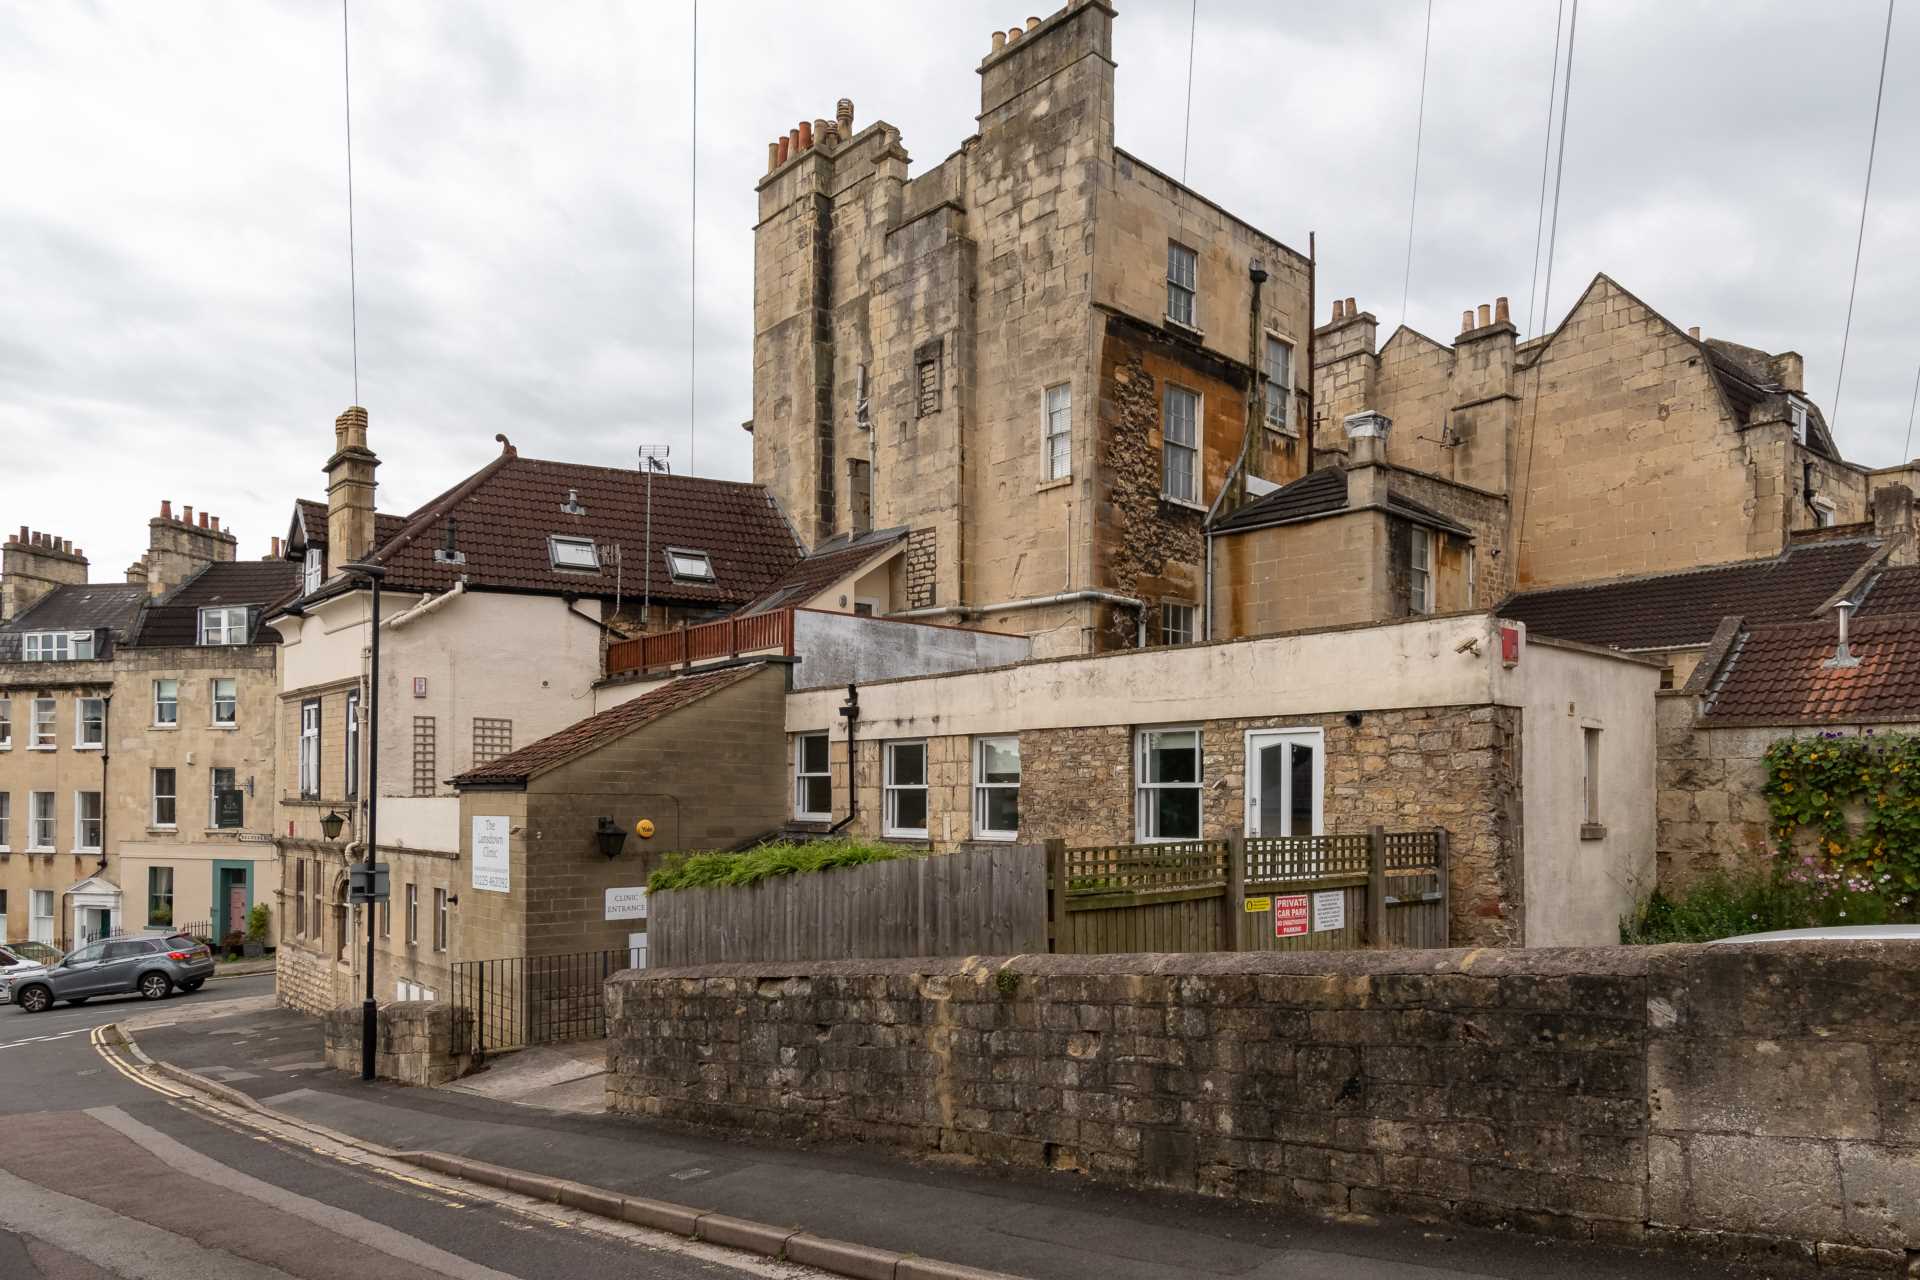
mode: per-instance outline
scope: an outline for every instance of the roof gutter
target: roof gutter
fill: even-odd
[[[382,620],[381,625],[382,629],[398,630],[421,617],[442,607],[466,592],[466,582],[463,576],[449,591],[424,599],[402,613]]]
[[[1139,610],[1145,607],[1141,599],[1103,590],[1083,589],[976,606],[954,605],[925,607],[891,613],[885,616],[892,618],[915,618],[941,616],[980,616],[1036,607],[1083,602],[1101,602]]]

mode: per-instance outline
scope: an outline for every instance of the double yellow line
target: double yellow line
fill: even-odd
[[[135,1084],[168,1097],[178,1099],[191,1097],[187,1091],[157,1082],[136,1066],[123,1059],[113,1048],[106,1037],[104,1027],[95,1027],[90,1031],[89,1039],[97,1053],[115,1070]]]

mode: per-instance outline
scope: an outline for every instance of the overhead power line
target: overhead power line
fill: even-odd
[[[1534,333],[1535,306],[1538,296],[1540,255],[1545,223],[1547,184],[1552,154],[1553,120],[1553,108],[1558,89],[1560,38],[1565,12],[1565,0],[1558,0],[1550,73],[1549,97],[1544,121],[1542,171],[1536,221],[1536,239],[1533,270],[1530,279],[1527,334],[1530,338]]]
[[[1555,164],[1553,211],[1549,228],[1545,286],[1542,297],[1541,320],[1543,324],[1551,324],[1550,299],[1557,235],[1557,225],[1566,147],[1568,113],[1577,29],[1578,7],[1579,0],[1573,0],[1568,30],[1565,77],[1561,100],[1561,119],[1558,152]]]
[[[1432,0],[1428,0],[1423,45],[1422,65],[1416,125],[1416,133],[1405,274],[1403,282],[1403,302],[1400,324],[1405,325],[1409,296],[1414,243],[1415,220],[1424,118],[1424,100],[1426,92],[1431,31]]]
[[[1911,445],[1916,409],[1920,409],[1920,368],[1917,368],[1913,395],[1910,405],[1909,421],[1907,425],[1906,439],[1900,461],[1905,462],[1911,459]]]
[[[689,433],[688,476],[695,474],[697,427],[697,166],[698,76],[698,41],[699,9],[698,0],[694,0],[693,6],[691,94],[690,197],[689,374]]]
[[[1188,76],[1186,97],[1185,120],[1183,127],[1183,155],[1181,181],[1183,185],[1187,182],[1190,136],[1192,94],[1194,73],[1194,52],[1197,39],[1197,10],[1198,0],[1193,0],[1190,11],[1190,32]]]
[[[1829,418],[1829,430],[1837,431],[1840,404],[1851,325],[1857,291],[1858,276],[1864,243],[1864,232],[1866,224],[1888,58],[1895,0],[1889,0],[1883,42],[1883,46],[1868,157],[1847,313],[1832,408]]]

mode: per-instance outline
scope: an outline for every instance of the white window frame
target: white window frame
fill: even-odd
[[[56,792],[50,791],[29,791],[28,821],[26,853],[54,853],[57,836]]]
[[[1268,428],[1290,436],[1296,436],[1298,432],[1293,413],[1294,398],[1292,385],[1293,379],[1294,343],[1273,331],[1265,331],[1262,357],[1262,374],[1266,381],[1267,389],[1265,423]],[[1276,347],[1285,352],[1285,377],[1277,379],[1273,376],[1274,356]]]
[[[794,741],[794,773],[795,781],[793,809],[795,819],[801,821],[823,821],[831,819],[831,739],[827,732],[796,734]],[[808,781],[817,778],[827,778],[829,807],[822,812],[807,808]],[[826,759],[823,770],[809,771],[806,766],[806,742],[817,739],[826,747]]]
[[[55,751],[58,744],[57,721],[57,701],[51,698],[34,698],[30,710],[30,726],[28,749],[36,751]]]
[[[1202,838],[1205,827],[1204,735],[1200,725],[1160,726],[1138,729],[1135,734],[1136,840],[1143,843],[1178,842]],[[1153,781],[1151,777],[1152,746],[1157,737],[1188,732],[1194,735],[1195,778],[1193,782]],[[1156,808],[1153,802],[1158,792],[1164,790],[1192,790],[1196,797],[1196,831],[1191,835],[1168,835],[1156,831]]]
[[[1433,555],[1434,547],[1434,532],[1423,526],[1413,525],[1410,530],[1409,553],[1409,609],[1411,614],[1428,615],[1434,611]]]
[[[237,727],[238,696],[237,677],[214,677],[210,682],[211,726],[221,728]],[[228,692],[223,699],[221,685],[228,685]],[[221,712],[223,705],[228,713],[223,719]]]
[[[106,701],[103,697],[87,696],[75,699],[75,737],[74,746],[75,750],[96,751],[103,750],[105,739]],[[89,741],[86,735],[90,722],[98,731],[98,737]],[[88,709],[90,704],[98,708],[98,715],[90,720]]]
[[[0,852],[11,852],[11,793],[7,791],[0,791]]]
[[[592,539],[554,535],[550,535],[548,540],[551,567],[558,570],[570,570],[586,572],[599,572],[600,566],[598,548]]]
[[[24,661],[53,661],[92,660],[94,656],[94,634],[90,631],[47,631],[26,633],[23,640],[22,657]]]
[[[198,609],[198,644],[202,646],[226,646],[246,643],[248,634],[248,608],[244,606],[209,606]]]
[[[178,705],[179,683],[177,679],[163,679],[153,680],[153,712],[152,725],[156,728],[174,729],[178,726]]]
[[[361,727],[360,723],[361,691],[356,687],[348,691],[346,695],[344,739],[345,743],[344,767],[345,773],[345,798],[354,799],[359,796]]]
[[[72,851],[76,854],[101,852],[104,835],[105,814],[104,807],[104,793],[96,791],[78,791],[74,793],[74,845]],[[95,813],[90,819],[86,814],[86,797],[93,797],[95,804]],[[93,828],[90,834],[88,826]]]
[[[1185,601],[1163,600],[1160,605],[1159,631],[1161,645],[1175,645],[1192,643],[1199,633],[1199,606]],[[1176,618],[1183,619],[1184,627],[1177,627],[1172,624]]]
[[[12,746],[12,699],[8,697],[0,697],[0,751],[11,750]]]
[[[883,782],[883,834],[889,837],[927,839],[929,828],[925,823],[930,822],[930,765],[926,739],[888,740],[882,744],[884,777]],[[895,782],[895,760],[897,751],[917,746],[921,753],[921,781],[915,785]],[[923,825],[917,828],[900,826],[897,820],[898,798],[901,794],[917,790],[923,794]]]
[[[149,823],[152,828],[167,830],[178,829],[178,770],[170,767],[155,767],[150,770],[150,794]],[[172,807],[172,816],[170,821],[161,821],[160,805],[163,799]],[[161,774],[169,775],[169,789],[163,792],[159,786]]]
[[[986,776],[987,751],[990,747],[1012,745],[1016,765],[1018,770],[1020,741],[1018,734],[975,737],[973,744],[973,835],[976,840],[1016,840],[1018,835],[1018,819],[1014,829],[995,828],[989,824],[990,801],[994,793],[1009,791],[1014,793],[1017,815],[1022,775],[1016,770],[1014,782],[989,781]]]
[[[406,886],[405,903],[405,944],[410,947],[418,945],[418,885],[409,882]]]
[[[1201,392],[1173,383],[1167,383],[1163,389],[1161,426],[1162,442],[1162,460],[1161,495],[1164,499],[1193,506],[1200,506],[1204,490],[1203,467],[1204,398]],[[1191,441],[1176,441],[1171,430],[1174,422],[1173,406],[1175,395],[1190,398],[1192,404]],[[1170,486],[1173,477],[1168,455],[1171,449],[1185,449],[1190,455],[1187,493],[1175,493]]]
[[[446,888],[436,887],[434,891],[434,926],[433,951],[443,953],[447,951],[449,928],[448,894]]]
[[[309,800],[319,797],[321,786],[320,750],[321,746],[321,701],[316,698],[301,702],[297,753],[299,795]]]
[[[1603,822],[1600,803],[1602,730],[1599,726],[1583,725],[1582,730],[1582,775],[1583,825],[1598,826]]]
[[[1807,402],[1796,397],[1789,396],[1787,401],[1788,405],[1790,426],[1795,443],[1803,446],[1807,444],[1810,414]]]
[[[29,934],[30,940],[51,945],[54,940],[55,909],[55,891],[48,889],[29,889]]]
[[[676,547],[667,547],[664,552],[669,574],[672,580],[694,582],[713,582],[715,578],[711,555],[704,550]],[[683,567],[683,562],[689,565],[698,565],[698,568]]]
[[[1169,239],[1167,258],[1167,319],[1186,328],[1198,330],[1199,325],[1197,291],[1198,269],[1198,251],[1176,241]]]
[[[1070,381],[1044,387],[1042,394],[1042,483],[1051,483],[1070,478],[1072,473],[1072,390]]]
[[[317,547],[308,547],[304,553],[302,568],[303,578],[303,594],[310,595],[319,590],[324,580],[324,551]]]

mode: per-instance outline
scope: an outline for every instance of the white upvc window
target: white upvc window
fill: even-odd
[[[794,815],[797,820],[821,821],[830,819],[832,803],[830,769],[830,746],[828,733],[800,734],[795,738],[795,776]]]
[[[153,682],[153,726],[158,727],[175,727],[178,722],[178,681],[174,679],[158,679]]]
[[[248,609],[244,606],[227,607],[204,607],[199,610],[199,644],[204,646],[235,645],[246,643],[248,635]]]
[[[52,661],[89,660],[94,657],[94,634],[89,631],[74,632],[31,632],[24,635],[23,656],[24,661]]]
[[[1182,502],[1196,504],[1201,501],[1200,477],[1201,395],[1182,387],[1167,385],[1163,400],[1163,471],[1162,496]]]
[[[153,768],[151,775],[151,799],[150,824],[157,828],[174,828],[177,824],[177,776],[174,768]]]
[[[0,852],[11,852],[11,793],[0,790]]]
[[[80,791],[75,793],[75,853],[96,853],[101,850],[103,838],[104,814],[102,793],[95,791]]]
[[[1582,732],[1583,744],[1583,821],[1585,825],[1594,826],[1601,824],[1600,773],[1601,728],[1584,727]]]
[[[35,750],[53,750],[57,748],[56,702],[50,698],[36,698],[32,704],[32,716],[29,748]]]
[[[1288,434],[1298,434],[1293,422],[1293,344],[1272,334],[1266,334],[1263,369],[1267,385],[1265,419],[1269,427]]]
[[[106,700],[99,697],[83,697],[76,701],[75,744],[76,749],[102,749],[104,745]]]
[[[1136,736],[1136,839],[1145,842],[1198,839],[1201,832],[1203,766],[1200,729],[1193,727],[1140,730]]]
[[[1432,551],[1433,535],[1431,530],[1416,526],[1411,529],[1409,576],[1409,608],[1413,614],[1427,614],[1433,611]]]
[[[974,835],[976,839],[1012,840],[1017,837],[1019,825],[1019,800],[1021,776],[1020,742],[1017,736],[979,737],[974,741]]]
[[[888,742],[884,744],[884,800],[883,831],[888,837],[926,838],[928,832],[928,792],[927,745],[924,740]]]
[[[1190,328],[1197,327],[1197,253],[1193,249],[1169,240],[1167,274],[1167,318]]]
[[[298,780],[300,795],[305,798],[316,798],[320,791],[321,702],[316,699],[303,702],[300,709],[300,733],[298,743]]]
[[[29,794],[29,826],[27,836],[27,852],[51,853],[55,851],[56,828],[55,807],[55,793],[51,791],[36,791]]]
[[[309,595],[319,590],[324,580],[324,553],[321,548],[310,547],[304,552],[303,571],[303,593]]]
[[[237,725],[237,680],[233,678],[214,678],[211,683],[212,725],[222,727]]]
[[[12,745],[12,704],[10,698],[0,698],[0,750],[10,750]]]
[[[1175,645],[1191,643],[1195,638],[1195,626],[1196,606],[1177,602],[1162,602],[1160,610],[1160,643],[1164,645]]]
[[[1071,473],[1071,386],[1067,382],[1045,388],[1043,395],[1043,481],[1050,482],[1067,478]]]
[[[30,940],[51,945],[54,940],[54,890],[32,889],[30,893],[30,921],[29,934]]]

